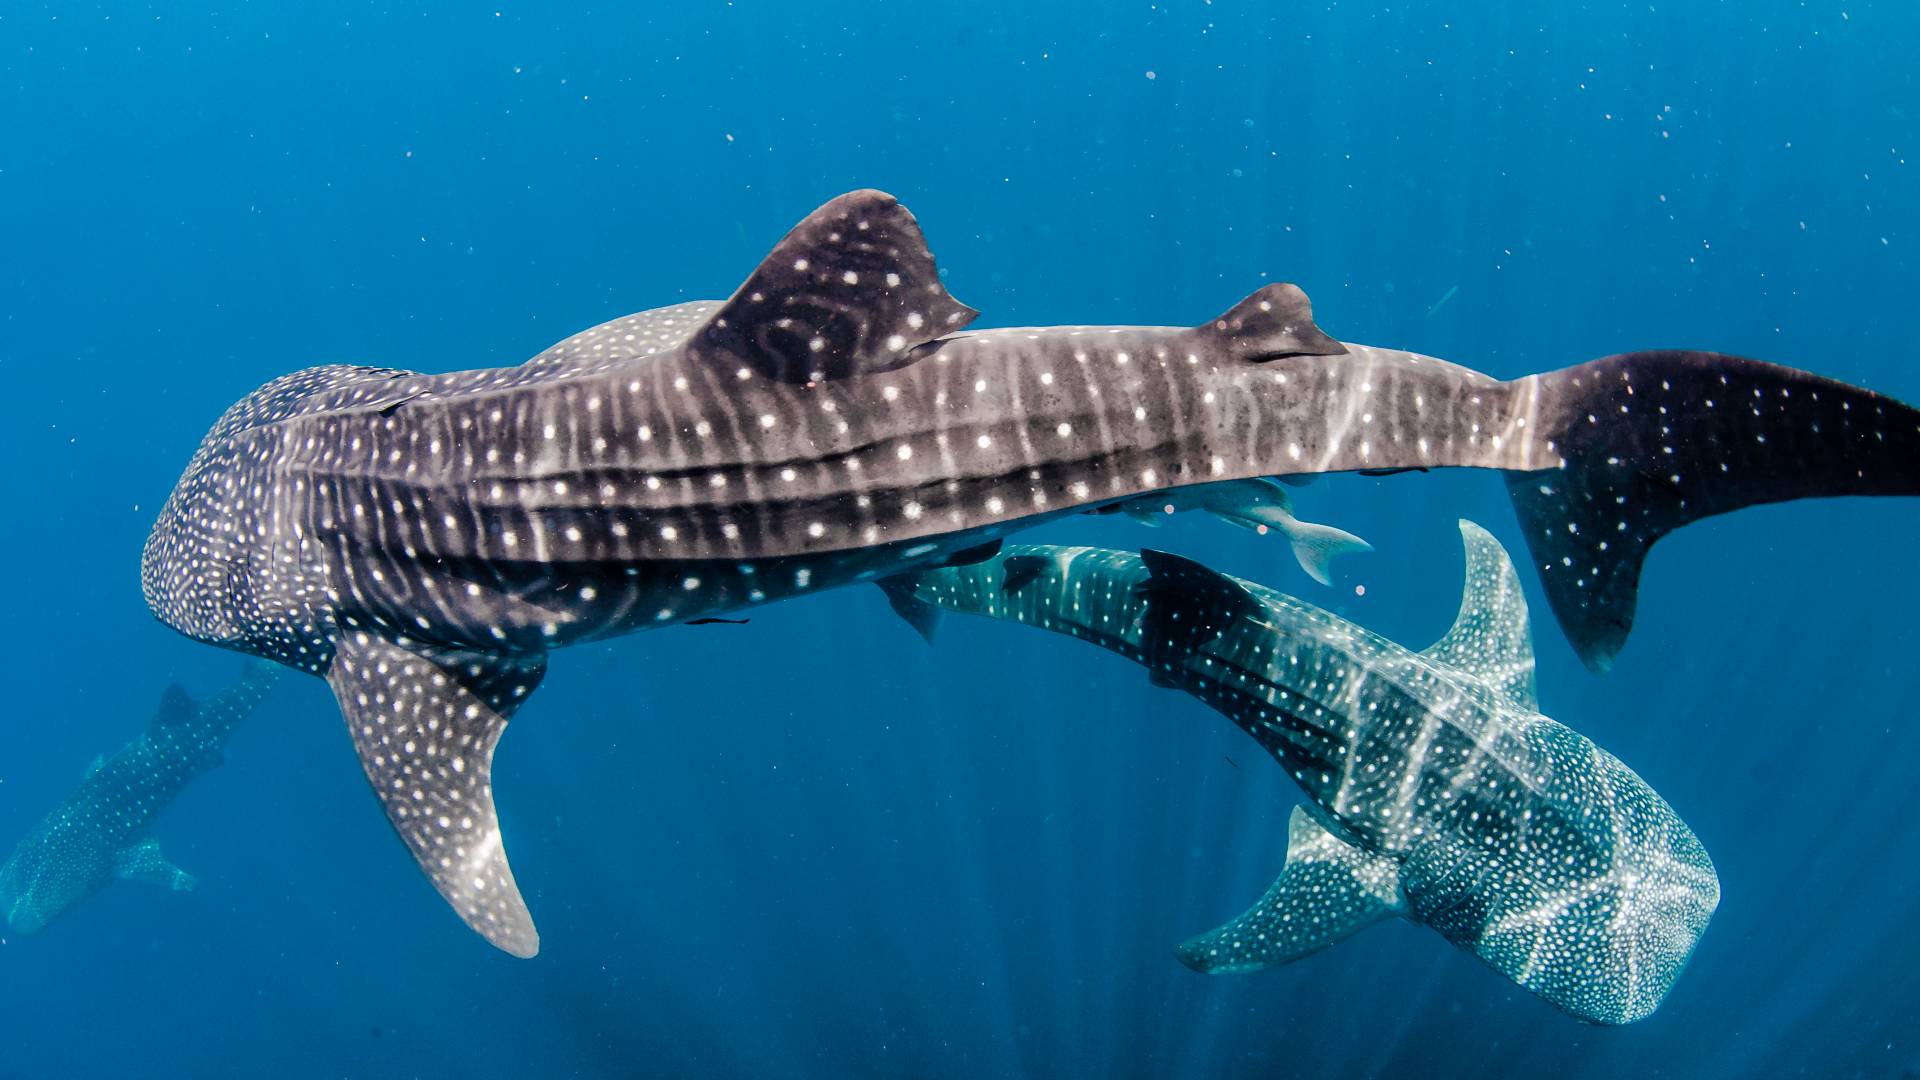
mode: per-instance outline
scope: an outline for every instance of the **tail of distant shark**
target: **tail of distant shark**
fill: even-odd
[[[1782,366],[1721,354],[1691,351],[1646,351],[1609,357],[1510,384],[1535,407],[1533,415],[1566,465],[1558,470],[1507,473],[1507,484],[1546,596],[1564,632],[1590,669],[1607,671],[1632,627],[1641,565],[1656,540],[1687,523],[1743,507],[1809,497],[1855,495],[1920,495],[1920,411],[1875,392]]]

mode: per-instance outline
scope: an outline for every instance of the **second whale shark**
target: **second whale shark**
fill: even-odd
[[[1145,665],[1154,684],[1184,690],[1227,716],[1277,759],[1309,797],[1291,816],[1284,871],[1264,897],[1240,917],[1177,948],[1181,960],[1202,972],[1247,972],[1300,959],[1382,919],[1397,916],[1426,925],[1565,1012],[1585,1021],[1618,1025],[1647,1017],[1675,982],[1720,900],[1718,877],[1699,839],[1659,795],[1619,759],[1539,711],[1526,602],[1508,555],[1481,527],[1462,520],[1467,579],[1455,625],[1432,647],[1416,653],[1318,607],[1168,553],[1021,546],[993,560],[888,583],[897,606],[958,611],[1036,626],[1099,645]]]
[[[183,891],[196,887],[196,879],[167,860],[149,829],[156,818],[193,779],[222,760],[222,748],[235,726],[248,717],[279,678],[280,667],[254,660],[237,683],[207,702],[197,702],[177,684],[166,687],[155,715],[142,734],[111,755],[96,758],[77,787],[17,846],[0,870],[0,912],[13,932],[35,933],[118,879],[141,880]]]
[[[1812,496],[1920,494],[1920,412],[1867,390],[1770,364],[1700,351],[1635,352],[1505,382],[1428,356],[1337,341],[1316,327],[1304,292],[1270,284],[1199,326],[964,329],[977,313],[949,295],[914,217],[888,195],[863,190],[832,200],[794,227],[726,301],[682,304],[616,319],[563,341],[521,365],[439,375],[335,364],[277,378],[232,406],[206,436],[156,521],[141,562],[146,601],[161,621],[196,639],[274,659],[329,681],[369,781],[420,866],[466,922],[509,953],[533,955],[538,939],[505,857],[489,781],[495,743],[560,646],[641,629],[677,625],[807,592],[989,556],[1005,535],[1060,515],[1114,507],[1206,484],[1331,472],[1474,467],[1503,473],[1555,614],[1587,662],[1604,668],[1628,634],[1643,556],[1662,535],[1693,520],[1750,505]]]

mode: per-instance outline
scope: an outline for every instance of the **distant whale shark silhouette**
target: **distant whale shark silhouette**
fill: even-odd
[[[97,757],[76,789],[17,846],[0,871],[0,908],[13,932],[34,933],[118,879],[142,880],[181,890],[195,888],[195,879],[166,860],[148,829],[186,784],[221,760],[221,749],[234,726],[249,716],[280,675],[276,666],[254,661],[239,682],[203,706],[177,685],[168,685],[146,731],[111,756]]]
[[[1506,382],[1418,354],[1339,343],[1319,330],[1299,288],[1270,284],[1199,327],[1047,327],[960,333],[976,313],[947,294],[914,218],[888,195],[864,190],[833,200],[799,223],[725,303],[685,303],[617,319],[565,340],[520,366],[437,375],[349,366],[318,367],[275,380],[233,405],[208,433],[158,518],[143,555],[143,591],[156,616],[185,634],[325,676],[387,816],[440,892],[472,927],[512,954],[533,955],[538,939],[504,854],[490,787],[490,760],[504,725],[543,677],[549,650],[575,642],[701,619],[784,597],[990,555],[1003,535],[1041,521],[1207,482],[1285,475],[1461,466],[1503,470],[1560,623],[1591,665],[1604,666],[1627,635],[1642,558],[1659,536],[1700,517],[1762,502],[1821,495],[1920,493],[1920,413],[1868,391],[1765,363],[1702,352],[1638,352]]]
[[[1202,972],[1250,972],[1299,959],[1392,914],[1431,927],[1527,989],[1583,1021],[1620,1025],[1650,1015],[1677,978],[1719,901],[1718,877],[1699,839],[1637,774],[1592,742],[1538,712],[1525,597],[1505,551],[1477,524],[1460,522],[1467,549],[1466,581],[1457,621],[1439,643],[1418,654],[1310,604],[1166,553],[1020,546],[991,561],[889,582],[897,601],[1021,622],[1089,641],[1144,664],[1155,684],[1185,690],[1233,720],[1281,762],[1310,798],[1291,815],[1285,868],[1266,896],[1238,919],[1178,947],[1179,958]]]

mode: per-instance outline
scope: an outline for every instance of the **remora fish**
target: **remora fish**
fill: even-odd
[[[279,677],[279,667],[255,661],[238,683],[204,705],[195,702],[178,684],[166,687],[155,716],[142,734],[114,754],[95,759],[77,788],[18,845],[0,871],[0,908],[13,932],[33,933],[119,879],[143,880],[178,890],[194,889],[197,880],[165,859],[156,840],[147,833],[154,820],[193,779],[222,760],[221,749],[234,726],[249,715]]]
[[[1285,536],[1303,570],[1320,584],[1330,584],[1330,559],[1343,554],[1371,550],[1371,545],[1350,533],[1325,525],[1301,521],[1294,515],[1291,499],[1283,486],[1267,478],[1208,483],[1102,508],[1099,512],[1117,512],[1148,526],[1157,527],[1164,516],[1198,509],[1228,522],[1264,534],[1272,528]]]
[[[898,601],[1022,622],[1092,642],[1146,665],[1155,684],[1185,690],[1232,720],[1279,760],[1310,798],[1291,815],[1285,869],[1264,898],[1238,918],[1177,948],[1181,960],[1203,972],[1245,972],[1291,962],[1394,914],[1429,927],[1579,1020],[1619,1025],[1650,1015],[1677,978],[1719,901],[1719,880],[1701,843],[1658,794],[1613,755],[1539,712],[1525,598],[1506,552],[1479,526],[1461,521],[1467,552],[1466,583],[1456,624],[1437,644],[1417,654],[1315,606],[1167,553],[1021,546],[994,560],[890,581]]]
[[[1627,634],[1642,557],[1659,536],[1703,515],[1805,496],[1920,493],[1920,413],[1866,390],[1760,362],[1702,352],[1639,352],[1505,382],[1426,356],[1337,342],[1314,326],[1306,295],[1291,285],[1268,285],[1198,327],[1058,327],[959,332],[977,314],[947,294],[913,217],[888,195],[864,190],[835,199],[797,225],[727,302],[681,304],[615,320],[565,340],[520,366],[437,375],[349,366],[318,367],[272,381],[231,407],[204,439],[156,522],[142,558],[144,594],[158,618],[193,638],[271,658],[328,679],[387,815],[433,883],[470,925],[516,956],[535,953],[538,939],[503,852],[489,784],[497,737],[561,645],[712,616],[799,593],[990,555],[1002,535],[1046,519],[1206,482],[1338,471],[1462,466],[1503,470],[1560,622],[1590,663],[1603,667]]]

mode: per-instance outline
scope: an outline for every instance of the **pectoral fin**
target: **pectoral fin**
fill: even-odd
[[[515,956],[530,957],[538,951],[538,936],[504,852],[491,789],[491,759],[505,724],[544,675],[545,657],[507,656],[401,644],[370,633],[343,635],[328,675],[365,771],[392,824],[432,882],[467,924],[496,946]]]
[[[1189,967],[1205,973],[1244,973],[1288,963],[1317,951],[1405,908],[1398,884],[1398,866],[1392,859],[1360,850],[1328,833],[1303,809],[1296,806],[1291,817],[1286,865],[1280,877],[1252,909],[1212,932],[1194,938],[1176,947],[1176,955]]]
[[[885,594],[892,610],[911,626],[927,645],[934,644],[942,613],[940,609],[918,598],[915,594],[916,575],[909,574],[880,579],[875,584]]]
[[[115,870],[118,877],[128,880],[135,880],[163,886],[176,891],[189,891],[197,887],[197,879],[170,863],[162,853],[157,840],[150,837],[117,853],[115,861]]]

